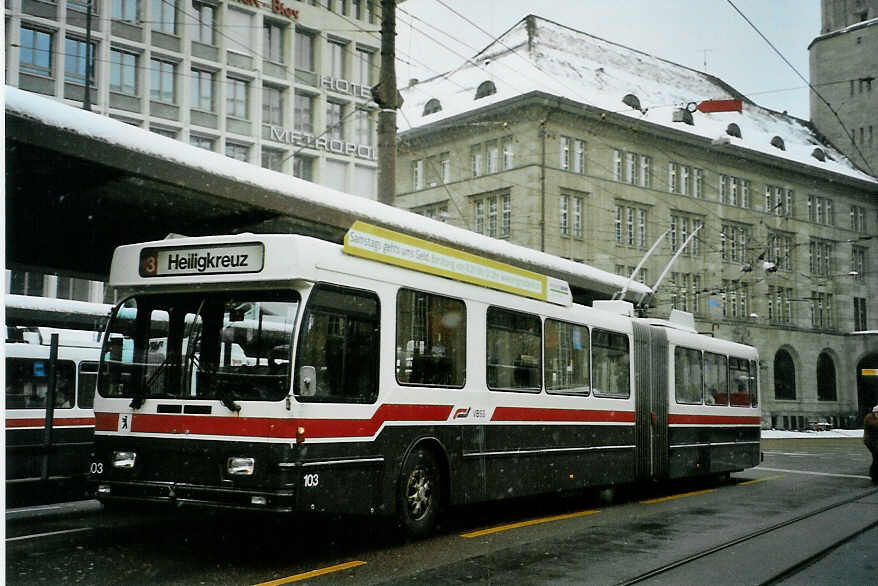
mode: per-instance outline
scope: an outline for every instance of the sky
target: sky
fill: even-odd
[[[398,4],[397,31],[397,84],[402,87],[412,78],[424,79],[452,70],[530,13],[610,41],[716,76],[760,105],[805,119],[809,118],[809,91],[805,83],[726,0],[544,0],[540,1],[508,0],[406,0]],[[808,44],[820,33],[820,0],[732,0],[737,7],[807,80],[809,73]]]

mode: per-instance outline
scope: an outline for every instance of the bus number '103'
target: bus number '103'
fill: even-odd
[[[317,487],[319,484],[319,474],[304,474],[303,481],[304,487]]]

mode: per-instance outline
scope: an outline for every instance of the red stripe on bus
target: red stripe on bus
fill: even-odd
[[[628,411],[604,410],[560,409],[542,408],[497,407],[492,417],[492,421],[562,422],[611,422],[634,423],[634,412]]]
[[[395,421],[447,421],[453,406],[425,405],[385,405],[381,406],[370,419],[291,419],[244,417],[155,414],[134,413],[131,422],[131,432],[233,436],[295,438],[299,426],[305,427],[305,436],[309,438],[326,437],[372,437],[384,423]],[[119,414],[108,413],[96,413],[96,431],[117,431]]]
[[[674,414],[668,414],[668,424],[692,424],[696,425],[703,424],[728,424],[761,425],[761,418],[757,416],[732,416],[710,415],[696,415]]]
[[[44,427],[45,423],[45,418],[12,419],[7,418],[5,424],[7,429],[11,428],[34,427]],[[89,417],[84,418],[54,418],[53,423],[53,427],[79,426],[94,425],[96,419]]]

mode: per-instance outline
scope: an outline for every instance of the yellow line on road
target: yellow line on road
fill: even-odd
[[[681,498],[703,494],[712,492],[716,489],[706,489],[704,490],[696,491],[663,497],[641,501],[639,502],[642,504],[652,504],[666,501]]]
[[[599,510],[588,510],[578,512],[541,518],[504,525],[463,534],[460,537],[467,538],[473,538],[509,530],[540,524],[550,522],[580,517],[591,515],[599,512]]]
[[[367,564],[365,561],[352,561],[295,575],[290,576],[272,581],[261,583],[254,586],[277,586],[320,576],[327,574],[345,570]]]
[[[757,483],[767,481],[784,477],[784,475],[776,475],[772,476],[766,477],[738,483],[739,486],[743,486]]]

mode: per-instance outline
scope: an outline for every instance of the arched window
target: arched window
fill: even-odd
[[[426,102],[423,111],[423,116],[424,116],[438,112],[442,110],[441,102],[437,98],[432,98]]]
[[[494,83],[489,80],[481,83],[478,87],[474,99],[479,99],[496,93],[496,87]]]
[[[781,349],[776,354],[774,360],[774,381],[775,399],[782,400],[796,400],[796,392],[795,366],[792,358],[788,351]]]
[[[825,351],[820,354],[817,364],[817,388],[818,400],[825,401],[833,401],[837,400],[836,382],[836,371],[833,358]]]

